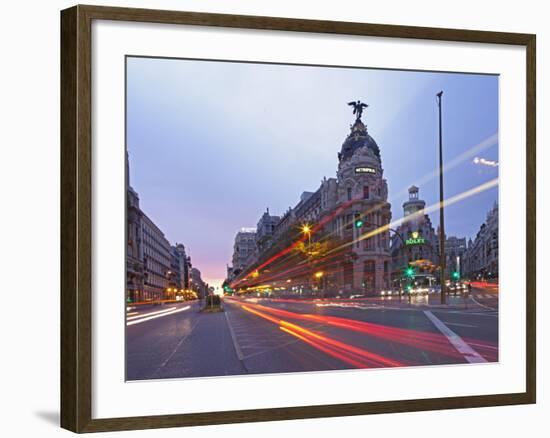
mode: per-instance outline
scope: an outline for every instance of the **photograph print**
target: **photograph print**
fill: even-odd
[[[120,296],[125,302],[126,381],[431,366],[476,366],[499,361],[499,75],[459,72],[445,72],[127,56],[126,61],[126,289]]]

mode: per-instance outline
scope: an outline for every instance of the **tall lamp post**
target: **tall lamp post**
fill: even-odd
[[[441,304],[446,304],[446,295],[445,272],[446,266],[445,243],[444,211],[443,168],[443,159],[442,136],[442,97],[443,91],[440,91],[437,95],[439,119],[439,174],[440,208],[440,276],[441,292],[440,294]]]
[[[311,269],[312,264],[311,261],[311,234],[312,230],[310,226],[308,224],[304,224],[301,228],[301,232],[308,237],[308,244],[306,252],[307,256],[308,263]],[[307,286],[312,290],[311,278],[310,280],[308,276],[307,282]]]
[[[311,227],[308,225],[306,224],[301,227],[301,229],[302,233],[306,235],[308,238],[308,252],[311,248]]]

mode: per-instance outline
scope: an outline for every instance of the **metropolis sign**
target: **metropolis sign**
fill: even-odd
[[[356,167],[355,170],[355,174],[364,173],[376,174],[376,169],[371,167]]]

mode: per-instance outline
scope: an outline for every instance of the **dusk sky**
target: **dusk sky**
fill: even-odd
[[[402,203],[408,198],[407,188],[413,184],[420,186],[420,196],[428,206],[438,201],[438,125],[436,93],[443,89],[443,134],[445,163],[455,163],[445,174],[445,197],[449,198],[498,177],[498,168],[474,164],[474,156],[498,161],[498,76],[484,75],[400,71],[144,58],[127,58],[127,144],[130,166],[130,183],[140,196],[140,206],[163,231],[171,243],[183,243],[206,282],[221,285],[232,256],[235,233],[242,227],[254,227],[267,207],[277,215],[296,205],[302,192],[317,190],[323,177],[335,177],[338,163],[337,156],[355,118],[347,102],[358,99],[369,104],[362,118],[379,147],[394,220],[403,216]],[[493,187],[445,209],[446,235],[474,237],[492,205],[498,198],[498,187]],[[429,214],[435,229],[439,223],[439,212]]]

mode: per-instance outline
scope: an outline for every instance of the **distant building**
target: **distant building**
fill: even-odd
[[[127,244],[126,251],[126,299],[133,302],[143,300],[144,280],[143,250],[141,232],[141,218],[142,214],[139,203],[139,196],[132,188],[129,183],[128,154],[126,153],[126,204],[127,209],[126,220],[126,240]]]
[[[320,188],[314,192],[303,192],[301,196],[298,204],[294,207],[293,212],[294,220],[303,223],[308,223],[316,221],[319,217],[321,213],[321,192]]]
[[[142,215],[142,236],[145,273],[144,290],[144,300],[156,300],[164,298],[166,291],[169,286],[169,272],[171,272],[171,247],[163,232],[157,226],[144,212]]]
[[[191,268],[190,275],[190,288],[197,293],[199,298],[204,298],[208,293],[208,286],[201,277],[201,273],[199,269],[195,268]]]
[[[467,245],[466,238],[458,238],[454,236],[446,237],[445,243],[446,263],[447,274],[446,278],[450,278],[450,277],[453,272],[457,272],[461,277],[464,272],[464,256],[467,250]]]
[[[409,265],[414,266],[418,273],[433,273],[437,267],[439,262],[438,253],[438,239],[433,227],[429,216],[424,213],[425,205],[425,201],[419,198],[419,188],[413,185],[408,190],[409,198],[403,205],[403,223],[396,229],[391,241],[392,265],[392,274],[394,286],[398,286],[404,270]]]
[[[261,217],[257,224],[256,231],[256,244],[259,252],[265,251],[271,244],[276,224],[281,220],[280,216],[274,216],[269,214],[269,210],[268,208]]]
[[[272,241],[276,241],[280,239],[282,235],[284,235],[291,227],[295,222],[294,211],[290,206],[287,211],[282,215],[279,221],[275,224]]]
[[[186,254],[185,245],[177,243],[172,247],[161,230],[140,208],[139,196],[130,185],[128,153],[126,151],[126,187],[127,219],[126,236],[127,240],[126,261],[126,299],[132,302],[157,300],[167,298],[172,299],[183,290],[190,289],[190,277],[192,266],[190,256]]]
[[[234,277],[235,279],[234,268],[231,266],[227,265],[226,268],[226,280],[229,282],[233,281]]]
[[[247,261],[257,252],[256,239],[256,228],[242,228],[235,236],[233,257],[232,258],[232,263],[233,269],[244,269],[247,265]]]
[[[499,274],[499,239],[498,216],[498,205],[495,201],[494,207],[488,213],[485,221],[481,226],[473,241],[469,239],[467,250],[465,254],[465,265],[464,267],[465,275],[471,279],[487,279],[498,278]]]
[[[171,263],[171,273],[169,276],[169,288],[175,288],[179,290],[184,290],[189,288],[189,268],[190,258],[186,254],[184,244],[175,243],[177,244],[171,247],[172,252]]]

